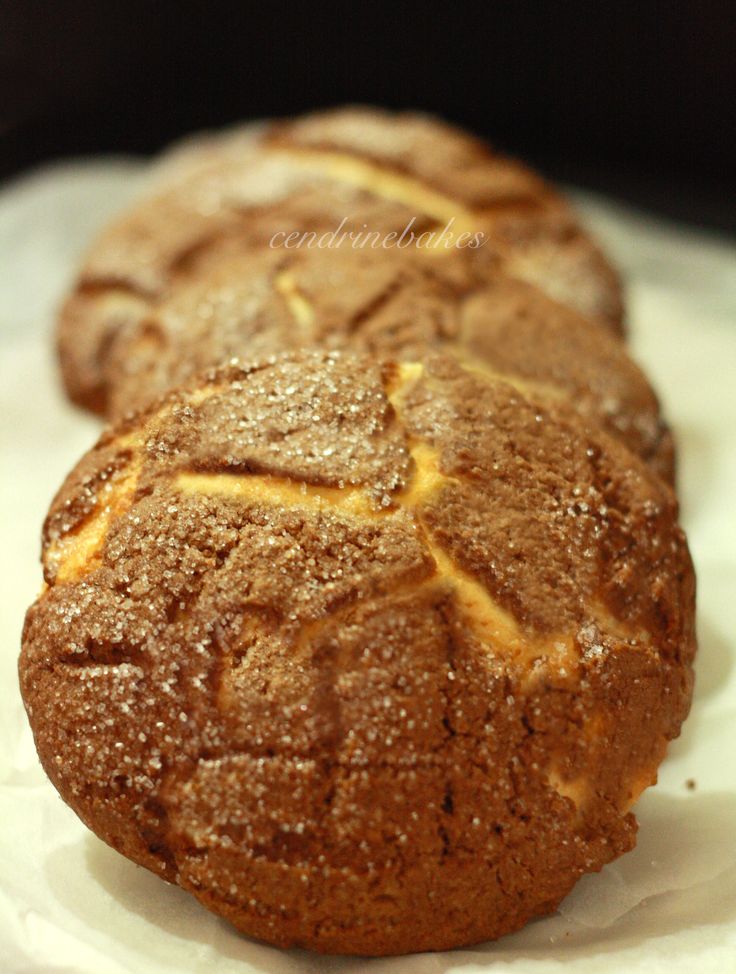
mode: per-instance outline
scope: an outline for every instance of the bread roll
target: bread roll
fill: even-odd
[[[107,350],[105,374],[109,391],[107,411],[114,417],[147,405],[154,397],[231,358],[250,358],[301,347],[353,348],[400,360],[418,360],[442,348],[473,369],[492,373],[540,397],[567,400],[642,457],[665,480],[674,480],[674,451],[672,437],[660,414],[658,401],[641,370],[632,362],[622,343],[597,322],[550,299],[533,286],[498,272],[478,281],[453,264],[455,274],[441,273],[409,252],[387,257],[348,250],[299,251],[285,257],[283,251],[235,249],[221,252],[189,282],[180,282],[174,293],[158,302],[142,319],[119,332]]]
[[[20,668],[22,690],[42,764],[62,796],[100,837],[130,858],[185,889],[247,933],[275,944],[374,955],[449,948],[500,936],[553,909],[577,880],[634,846],[636,824],[630,807],[648,784],[690,706],[693,646],[693,572],[672,491],[622,445],[567,405],[441,356],[402,366],[338,352],[302,352],[247,366],[223,367],[108,431],[72,472],[53,503],[43,531],[45,590],[27,614]]]
[[[293,253],[289,235],[311,234],[320,238],[340,228],[342,234],[330,251],[354,248],[392,261],[410,238],[403,233],[436,234],[435,246],[410,246],[412,251],[439,275],[453,276],[452,264],[478,283],[499,273],[535,285],[544,295],[597,320],[614,332],[621,330],[622,306],[618,279],[565,201],[535,174],[474,138],[435,119],[413,114],[393,114],[370,109],[348,108],[243,129],[197,142],[164,160],[148,196],[109,227],[91,249],[60,318],[59,347],[65,384],[73,401],[103,413],[108,411],[117,373],[109,368],[108,356],[120,333],[141,323],[158,302],[171,298],[232,245],[263,250],[277,243],[283,254]],[[374,249],[366,238],[373,233],[383,241],[393,235],[391,247]],[[458,243],[464,234],[466,246],[443,246],[449,241]],[[483,246],[471,246],[477,234]],[[348,239],[350,231],[364,237]],[[439,238],[449,224],[449,236]]]

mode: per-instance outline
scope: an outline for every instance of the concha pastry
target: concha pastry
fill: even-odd
[[[393,114],[372,109],[348,108],[248,127],[198,141],[165,157],[148,195],[102,233],[85,260],[75,288],[61,311],[59,345],[65,384],[72,400],[100,412],[107,411],[111,385],[106,360],[119,332],[144,319],[154,304],[169,297],[232,246],[265,249],[272,243],[285,244],[290,233],[324,234],[335,231],[394,236],[390,249],[378,248],[389,262],[409,238],[401,234],[407,228],[416,235],[435,233],[437,246],[410,248],[443,275],[455,264],[479,281],[498,272],[531,283],[556,301],[597,319],[614,332],[621,330],[622,304],[617,277],[563,198],[529,169],[492,151],[484,142],[437,120],[416,114]],[[450,221],[454,241],[465,235],[465,246],[446,248],[438,237]],[[483,247],[470,246],[475,234],[482,234]],[[358,253],[368,253],[363,236]],[[349,240],[339,247],[353,248]]]
[[[108,413],[113,417],[141,407],[205,369],[235,358],[250,359],[302,347],[351,348],[398,360],[417,361],[441,348],[471,368],[490,372],[542,398],[566,398],[587,417],[601,424],[671,483],[674,478],[674,439],[661,416],[657,398],[641,370],[631,360],[622,342],[597,321],[551,299],[534,286],[499,272],[487,272],[482,282],[465,272],[445,257],[444,273],[409,252],[399,252],[390,257],[348,249],[307,251],[235,250],[227,254],[221,251],[189,281],[181,281],[173,292],[151,306],[146,315],[120,330],[107,348],[104,368]]]
[[[324,351],[220,369],[108,431],[72,472],[53,502],[43,533],[45,590],[27,614],[20,667],[22,690],[42,764],[62,796],[101,838],[135,861],[188,890],[246,933],[279,945],[376,955],[454,947],[500,936],[553,909],[583,873],[594,871],[634,846],[636,824],[630,806],[649,783],[688,710],[692,684],[694,576],[672,491],[622,445],[561,401],[542,401],[499,378],[472,372],[446,356],[401,366]]]

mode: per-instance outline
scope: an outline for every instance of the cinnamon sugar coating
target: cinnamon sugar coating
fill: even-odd
[[[394,114],[372,109],[348,108],[242,129],[200,140],[164,157],[149,197],[134,206],[101,235],[84,261],[76,286],[61,311],[58,341],[64,379],[70,398],[88,408],[106,413],[119,376],[108,355],[122,332],[140,326],[152,309],[193,281],[229,247],[265,250],[275,234],[342,231],[400,234],[409,223],[415,234],[441,230],[451,219],[454,234],[485,234],[486,243],[481,248],[411,248],[420,259],[450,275],[453,262],[478,283],[498,274],[533,285],[542,294],[593,319],[614,332],[621,330],[622,308],[619,281],[591,238],[583,231],[569,205],[539,177],[517,162],[501,156],[482,142],[438,120],[412,113]],[[378,251],[389,264],[400,251],[394,248]],[[352,248],[349,242],[331,250]]]
[[[381,954],[448,948],[499,936],[554,908],[578,878],[633,847],[636,825],[629,808],[647,784],[690,707],[694,579],[673,493],[644,463],[562,401],[543,400],[498,378],[465,369],[449,356],[401,366],[338,352],[302,353],[220,369],[111,429],[70,474],[51,506],[42,537],[46,589],[27,614],[20,666],[21,686],[42,764],[62,796],[100,837],[137,862],[183,887],[245,932],[278,945],[297,944],[321,951]]]

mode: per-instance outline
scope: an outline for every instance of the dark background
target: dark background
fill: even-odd
[[[519,154],[555,178],[611,193],[646,209],[736,233],[736,196],[732,190],[736,161],[736,4],[731,0],[697,2],[513,2],[474,4],[354,4],[147,2],[0,1],[0,179],[36,163],[64,156],[103,152],[150,153],[189,130],[260,116],[288,114],[347,101],[431,110],[488,137],[503,149]]]

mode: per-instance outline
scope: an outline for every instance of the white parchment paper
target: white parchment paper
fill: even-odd
[[[98,974],[358,972],[417,974],[492,972],[688,972],[725,974],[736,969],[736,384],[736,246],[707,236],[658,223],[590,197],[579,197],[580,209],[622,268],[628,282],[633,350],[656,383],[679,439],[682,510],[698,570],[700,651],[695,704],[681,738],[673,744],[657,785],[636,806],[640,825],[638,849],[598,875],[584,878],[556,913],[497,943],[449,953],[389,959],[323,958],[298,951],[279,951],[246,939],[183,893],[117,855],[89,833],[56,795],[39,767],[17,689],[16,662],[23,613],[41,586],[38,559],[40,524],[57,485],[97,434],[98,423],[67,405],[58,386],[50,334],[54,308],[73,275],[76,260],[96,230],[136,192],[145,176],[141,163],[110,159],[54,166],[0,188],[0,436],[2,440],[0,586],[0,968],[1,974]]]

